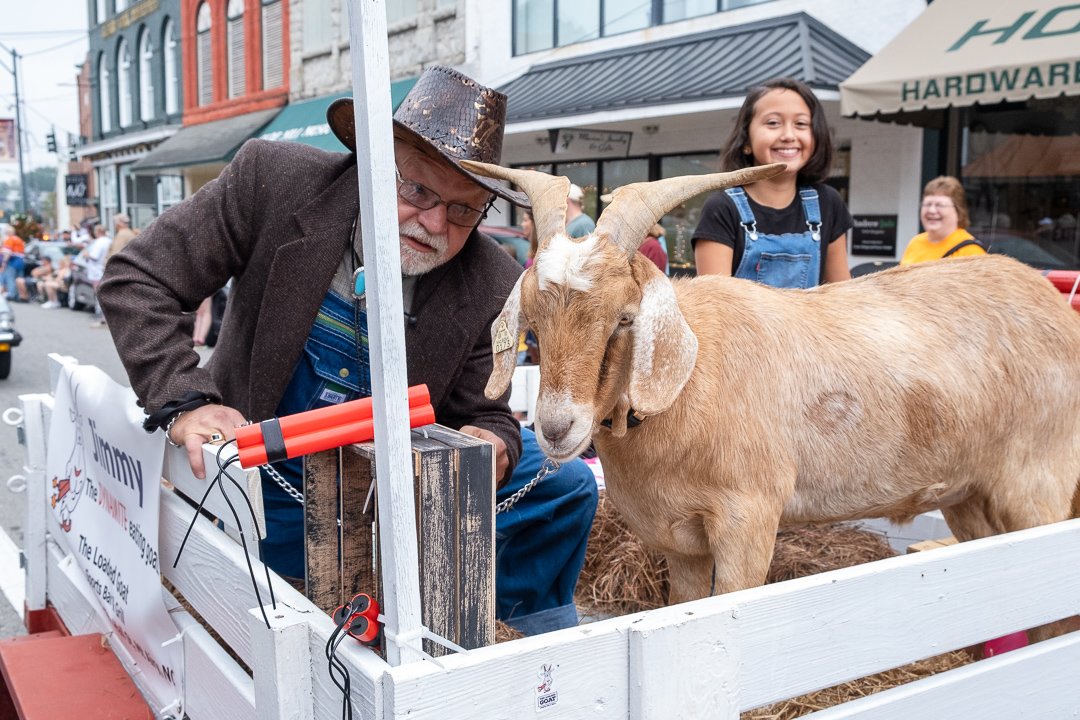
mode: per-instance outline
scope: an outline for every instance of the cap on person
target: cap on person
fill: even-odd
[[[584,195],[583,189],[579,186],[571,183],[567,197],[567,199],[580,205],[583,201]]]
[[[458,71],[442,66],[432,66],[424,70],[393,116],[394,137],[419,149],[429,156],[446,162],[477,185],[521,207],[531,207],[527,195],[504,187],[499,181],[472,173],[459,165],[463,159],[500,165],[505,123],[507,97],[503,93],[481,85]],[[327,121],[335,135],[351,152],[356,150],[354,106],[352,98],[341,98],[331,103],[327,110]]]

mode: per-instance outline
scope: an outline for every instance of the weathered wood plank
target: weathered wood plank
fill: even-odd
[[[377,502],[372,494],[368,500],[374,480],[371,463],[368,459],[358,454],[353,447],[341,448],[340,465],[342,492],[342,536],[344,540],[342,549],[343,585],[344,594],[348,599],[360,592],[366,592],[377,598],[381,597],[377,572],[374,542],[374,526]]]
[[[340,559],[339,499],[340,495],[339,475],[340,463],[337,449],[304,456],[304,527],[306,570],[306,596],[318,607],[328,614],[345,602]]]

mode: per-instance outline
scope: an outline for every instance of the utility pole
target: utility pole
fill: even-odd
[[[22,211],[27,214],[30,210],[28,200],[27,185],[24,170],[23,154],[24,136],[21,112],[21,106],[19,88],[18,63],[19,56],[13,47],[11,50],[15,91],[16,121],[16,143],[18,151],[18,158],[22,206]]]

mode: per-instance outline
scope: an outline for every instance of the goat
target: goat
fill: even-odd
[[[779,525],[886,517],[900,522],[939,507],[957,538],[964,540],[1080,517],[1080,318],[1038,272],[1004,256],[959,258],[903,267],[809,290],[781,290],[722,275],[670,280],[635,250],[651,225],[672,208],[698,193],[767,178],[783,165],[628,185],[617,190],[591,236],[571,241],[565,233],[566,178],[465,162],[469,170],[514,182],[530,195],[539,242],[535,263],[520,278],[492,327],[494,366],[485,394],[498,398],[506,389],[514,367],[514,339],[526,324],[540,339],[540,387],[536,410],[537,438],[544,452],[560,462],[575,457],[593,440],[604,467],[609,496],[641,541],[667,557],[672,603],[759,585],[764,583]],[[645,419],[628,430],[628,411]]]

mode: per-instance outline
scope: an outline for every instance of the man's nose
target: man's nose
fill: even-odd
[[[419,218],[423,226],[432,234],[441,234],[446,231],[447,221],[446,205],[440,202],[434,206],[421,212]]]

